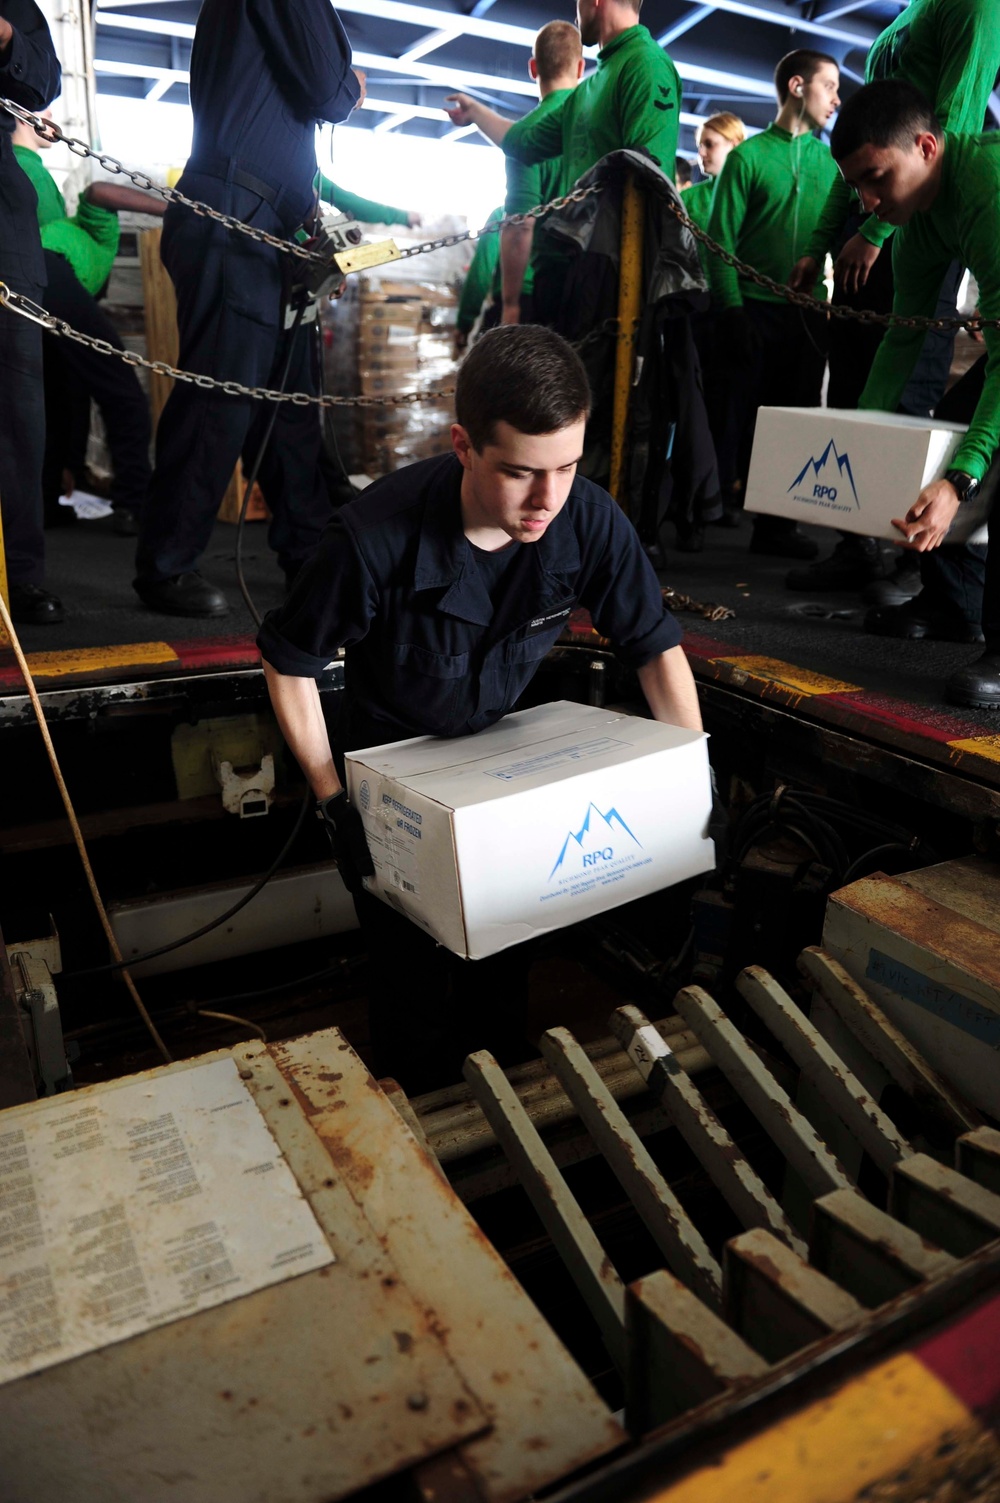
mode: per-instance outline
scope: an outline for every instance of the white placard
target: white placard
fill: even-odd
[[[333,1262],[334,1254],[232,1059],[226,1058],[101,1092],[74,1094],[0,1117],[0,1383],[27,1374]]]

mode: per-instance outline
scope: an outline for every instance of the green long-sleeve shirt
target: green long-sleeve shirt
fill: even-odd
[[[499,232],[493,231],[482,235],[477,239],[475,251],[462,288],[456,318],[456,325],[459,332],[468,333],[474,324],[484,301],[492,286],[499,259]],[[487,224],[494,223],[503,217],[502,208],[496,208],[488,217]]]
[[[507,155],[529,165],[560,157],[560,193],[564,191],[607,154],[620,149],[646,149],[667,176],[673,178],[677,147],[682,87],[672,60],[641,24],[621,32],[599,52],[596,71],[581,82],[556,109],[541,115],[537,109],[510,127],[502,146]]]
[[[681,195],[683,206],[689,217],[697,227],[707,232],[709,227],[717,178],[708,178],[703,181],[692,185],[682,191]],[[709,275],[709,254],[706,248],[698,241],[698,248],[703,270],[707,279]]]
[[[120,233],[118,215],[81,198],[77,213],[67,217],[64,199],[52,175],[44,165],[38,153],[29,147],[15,145],[13,149],[18,162],[34,186],[38,200],[38,220],[43,248],[63,256],[68,261],[81,285],[93,296],[102,288],[108,277],[119,245]]]
[[[323,174],[319,174],[319,195],[321,202],[329,204],[363,223],[383,224],[408,224],[408,210],[379,203],[353,193],[334,183]]]
[[[981,312],[988,319],[1000,318],[1000,267],[995,250],[1000,241],[1000,133],[959,135],[945,134],[940,191],[933,205],[897,231],[893,245],[894,313],[909,315],[934,315],[943,277],[955,258],[970,269],[979,283]],[[984,330],[987,358],[984,388],[968,431],[953,460],[954,466],[981,480],[1000,442],[1000,331]],[[895,411],[924,344],[925,332],[892,326],[884,335],[858,406],[862,409]]]
[[[506,197],[504,207],[505,215],[521,214],[562,194],[563,167],[559,158],[529,164],[507,155],[506,160]],[[554,254],[546,242],[544,219],[535,224],[530,260],[522,282],[522,295],[530,293],[533,287],[535,265]],[[524,119],[538,122],[557,112],[573,90],[561,89],[548,94]],[[500,294],[498,269],[495,291]]]
[[[918,87],[931,103],[943,127],[959,134],[982,132],[990,95],[1000,67],[1000,3],[996,0],[913,0],[873,43],[866,62],[866,83],[900,78]],[[853,207],[853,193],[838,175],[807,253],[820,263],[838,241]],[[858,231],[873,245],[883,246],[895,228],[870,215]]]
[[[772,123],[765,131],[746,140],[730,152],[717,179],[708,233],[724,248],[778,282],[785,282],[812,234],[838,171],[828,148],[810,133],[794,136]],[[740,306],[746,298],[777,303],[783,299],[740,276],[716,256],[709,257],[709,276],[713,302],[720,308]]]

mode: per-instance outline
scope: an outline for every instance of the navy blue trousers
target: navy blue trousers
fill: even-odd
[[[41,585],[44,575],[44,552],[42,477],[45,443],[45,415],[41,326],[0,307],[0,505],[8,578],[11,583]],[[45,295],[40,287],[8,280],[13,289],[42,304]]]
[[[161,255],[177,292],[180,367],[250,386],[276,386],[288,353],[287,337],[282,329],[284,259],[279,252],[174,205],[165,216]],[[197,568],[237,459],[251,466],[273,409],[270,404],[176,383],[157,427],[155,471],[137,548],[137,575],[146,582],[160,581]],[[259,479],[272,517],[268,539],[284,570],[295,570],[309,554],[332,515],[332,507],[319,462],[322,434],[319,409],[282,403]],[[269,205],[249,190],[187,173],[182,181],[183,190],[275,235],[284,229]],[[319,390],[311,330],[307,325],[298,332],[287,389]]]

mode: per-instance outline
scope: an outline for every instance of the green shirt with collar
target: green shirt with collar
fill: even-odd
[[[916,86],[930,102],[943,128],[961,134],[982,132],[990,97],[1000,66],[1000,3],[996,0],[913,0],[873,43],[866,62],[865,83],[902,79]],[[807,253],[820,263],[837,242],[855,203],[851,190],[838,175]],[[873,245],[882,246],[892,234],[894,227],[869,215],[858,232]]]
[[[995,250],[1000,242],[1000,134],[945,135],[939,194],[929,210],[915,214],[910,222],[897,230],[893,245],[894,313],[934,316],[943,276],[955,259],[971,270],[980,286],[980,310],[986,319],[1000,319],[1000,268]],[[987,355],[985,385],[968,431],[952,461],[952,466],[982,480],[1000,442],[1000,330],[986,329],[984,333]],[[858,405],[860,409],[895,411],[924,344],[925,331],[891,326],[883,338]]]
[[[697,227],[707,232],[710,221],[717,178],[708,178],[681,191],[682,204],[689,217]],[[703,270],[707,280],[709,273],[709,253],[702,243],[698,241],[698,248]]]
[[[15,144],[13,148],[17,161],[34,186],[38,200],[38,220],[43,248],[64,257],[87,292],[96,296],[107,280],[119,245],[120,231],[117,214],[96,205],[81,197],[76,215],[67,217],[64,199],[52,175],[44,165],[38,152],[28,147]]]
[[[809,132],[795,136],[773,123],[765,131],[742,142],[729,153],[717,179],[708,232],[725,249],[776,281],[784,283],[809,241],[838,172],[828,147]],[[709,276],[713,302],[719,308],[741,306],[746,299],[780,303],[782,298],[738,275],[735,270],[713,255],[709,261]]]
[[[616,150],[641,148],[650,154],[668,177],[673,179],[678,137],[682,90],[679,75],[669,55],[656,43],[646,27],[637,24],[616,35],[598,54],[596,71],[571,90],[558,108],[541,115],[538,109],[511,125],[502,144],[506,155],[529,165],[560,157],[560,192],[564,192],[603,157]]]

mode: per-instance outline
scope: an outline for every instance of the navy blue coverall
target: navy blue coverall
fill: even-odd
[[[481,731],[513,709],[577,605],[585,607],[622,662],[636,669],[678,644],[682,635],[634,529],[608,493],[578,475],[563,508],[536,543],[512,545],[514,554],[492,594],[463,529],[461,503],[462,466],[453,454],[416,463],[376,483],[339,510],[284,606],[266,616],[257,640],[263,657],[282,675],[318,678],[342,645],[345,649],[345,692],[332,744],[341,777],[345,751],[419,735],[458,736]],[[375,897],[363,893],[355,901],[369,956],[369,1017],[377,1071],[398,1076],[412,1092],[455,1078],[465,1054],[488,1043],[503,1062],[511,1062],[522,1042],[529,951],[521,945],[469,967]],[[488,1020],[502,1031],[488,1039]]]
[[[40,585],[44,575],[44,549],[42,488],[45,428],[41,327],[0,307],[0,501],[8,577],[12,584]],[[36,192],[15,158],[11,138],[15,122],[10,114],[0,111],[0,279],[14,290],[41,302],[46,275],[38,225]],[[0,0],[0,12],[14,28],[11,42],[0,58],[0,93],[34,112],[41,112],[60,91],[61,72],[46,21],[33,0]]]
[[[198,21],[191,59],[190,95],[194,121],[193,150],[179,184],[180,191],[273,234],[289,238],[312,210],[316,122],[345,120],[360,97],[346,33],[328,0],[205,0]],[[161,256],[177,291],[180,367],[249,385],[275,386],[288,351],[282,332],[284,279],[292,271],[292,258],[173,204],[165,214]],[[155,473],[137,547],[137,581],[158,582],[194,570],[209,539],[218,508],[238,457],[250,464],[271,411],[255,411],[251,400],[203,391],[178,382],[161,416],[157,432]],[[268,539],[287,572],[295,572],[317,541],[332,509],[318,465],[321,431],[317,409],[282,405],[259,479],[273,517]],[[307,369],[292,369],[289,388],[309,377]]]

